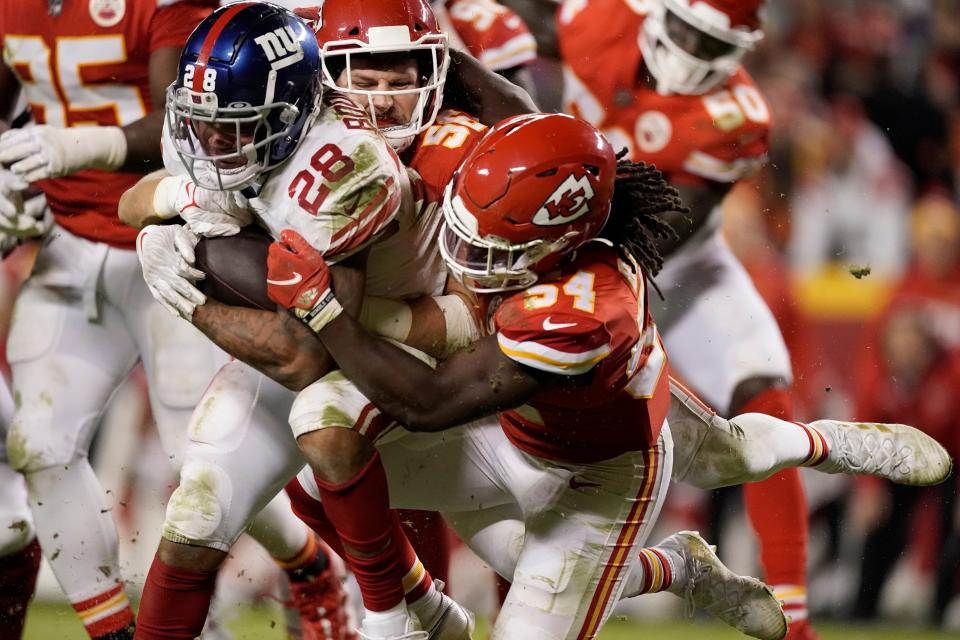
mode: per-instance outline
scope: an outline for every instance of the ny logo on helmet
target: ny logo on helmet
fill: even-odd
[[[284,26],[253,39],[263,50],[268,60],[271,64],[271,69],[276,70],[289,66],[303,59],[303,50],[292,27]]]
[[[551,226],[563,224],[577,219],[589,212],[589,201],[594,197],[594,192],[586,175],[578,177],[571,173],[547,199],[537,212],[532,221],[535,225],[546,226]]]

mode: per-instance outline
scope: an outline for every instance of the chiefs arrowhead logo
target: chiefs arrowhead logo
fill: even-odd
[[[590,200],[594,197],[594,192],[587,176],[577,177],[571,173],[548,198],[541,206],[532,220],[533,224],[544,226],[551,226],[563,224],[577,219],[588,213]]]

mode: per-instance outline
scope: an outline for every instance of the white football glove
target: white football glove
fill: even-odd
[[[144,279],[153,297],[171,313],[191,321],[196,306],[204,304],[207,297],[194,286],[194,282],[205,277],[203,273],[192,266],[195,261],[194,249],[199,238],[186,227],[179,225],[150,225],[141,230],[137,239],[137,251],[142,267]]]
[[[12,172],[27,182],[59,177],[85,169],[93,168],[114,171],[124,164],[127,153],[127,142],[121,127],[83,127],[63,128],[46,125],[38,125],[8,131],[0,135],[0,163],[10,168]]]
[[[29,186],[24,180],[11,172],[0,168],[0,236],[14,238],[14,245],[17,238],[28,238],[40,236],[47,232],[52,225],[53,221],[43,192],[25,199],[22,191]]]
[[[180,215],[193,232],[200,236],[211,237],[236,235],[242,227],[253,223],[253,214],[246,199],[240,193],[232,191],[215,191],[197,187],[188,176],[169,176],[160,181],[154,195],[154,209],[161,218],[169,218]]]

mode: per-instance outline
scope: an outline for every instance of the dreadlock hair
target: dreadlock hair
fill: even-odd
[[[675,232],[659,215],[670,212],[689,213],[689,209],[683,205],[677,189],[668,183],[656,167],[642,162],[633,162],[624,159],[628,149],[623,149],[617,156],[617,164],[610,216],[599,236],[613,243],[624,258],[631,257],[643,268],[649,277],[655,276],[663,267],[663,259],[656,245],[656,240],[671,240],[676,238]]]

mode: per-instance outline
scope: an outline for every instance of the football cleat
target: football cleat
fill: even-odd
[[[433,614],[428,617],[421,615],[421,623],[431,640],[472,640],[475,622],[473,613],[443,593],[444,582],[437,578],[434,582],[435,589],[440,593],[442,601]]]
[[[326,570],[311,580],[301,582],[290,580],[289,585],[289,596],[283,606],[289,610],[296,610],[299,614],[302,640],[358,640],[357,634],[353,629],[353,625],[348,610],[347,596],[341,579],[331,563]]]
[[[823,436],[828,446],[827,460],[813,468],[822,472],[870,475],[884,478],[899,484],[921,486],[938,484],[950,476],[953,465],[951,457],[938,442],[918,429],[903,424],[892,424],[820,420],[808,424]]]
[[[758,579],[733,573],[721,562],[714,550],[697,532],[683,531],[672,535],[657,546],[678,553],[685,561],[686,584],[680,585],[680,594],[686,602],[688,615],[692,615],[694,607],[704,609],[725,623],[745,634],[763,640],[781,640],[787,634],[787,619],[779,602],[770,588]]]

